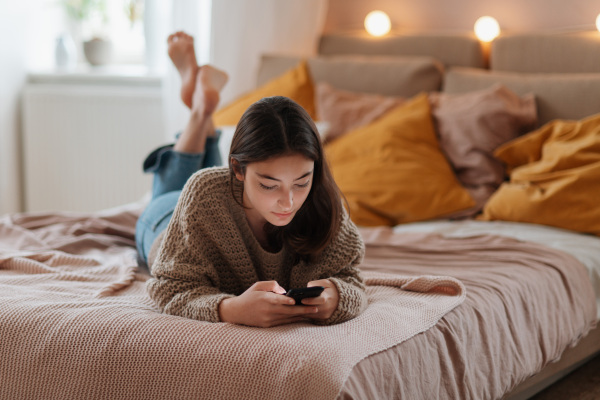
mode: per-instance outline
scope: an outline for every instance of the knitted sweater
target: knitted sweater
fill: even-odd
[[[241,181],[233,180],[233,197],[228,168],[217,167],[200,170],[190,178],[185,186],[168,227],[153,246],[159,246],[156,258],[151,265],[152,278],[147,282],[147,289],[152,298],[164,313],[205,321],[219,322],[219,304],[223,299],[240,295],[257,281],[276,280],[283,288],[305,287],[310,280],[329,279],[336,285],[339,292],[339,302],[336,311],[322,324],[334,324],[354,318],[366,307],[365,289],[357,267],[364,255],[364,245],[356,227],[349,219],[345,211],[340,229],[334,239],[323,251],[315,262],[309,263],[297,259],[285,245],[278,253],[272,253],[263,249],[251,231],[243,208],[235,198],[241,203],[243,187]]]

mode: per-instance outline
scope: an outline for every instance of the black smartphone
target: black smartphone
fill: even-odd
[[[292,298],[296,301],[296,305],[302,305],[301,300],[305,298],[318,297],[323,291],[325,287],[319,286],[312,286],[314,287],[297,288],[288,290],[285,295]]]

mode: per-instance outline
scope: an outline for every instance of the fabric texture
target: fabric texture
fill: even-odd
[[[229,168],[222,167],[201,170],[189,179],[181,195],[170,224],[161,239],[161,243],[156,259],[151,266],[153,278],[147,283],[150,296],[165,313],[203,321],[220,322],[218,308],[223,299],[240,295],[257,281],[276,280],[283,288],[305,287],[309,281],[328,278],[336,284],[340,297],[338,308],[323,324],[334,324],[356,317],[367,307],[364,286],[357,268],[364,254],[364,246],[355,226],[345,215],[337,235],[316,260],[310,263],[300,260],[285,246],[276,253],[265,251],[257,241],[248,224],[244,210],[241,204],[243,185],[235,179],[230,183]]]
[[[380,117],[393,108],[406,102],[404,98],[379,95],[375,94],[362,93],[340,90],[325,82],[317,82],[315,90],[315,102],[317,118],[321,121],[327,121],[329,127],[324,138],[328,142],[333,140],[352,130],[368,124]]]
[[[310,75],[306,61],[302,61],[293,68],[278,76],[261,86],[243,95],[216,111],[213,116],[213,120],[216,127],[236,125],[248,107],[257,101],[265,97],[276,96],[284,96],[293,100],[303,107],[313,119],[315,119],[314,90],[312,79]]]
[[[506,164],[510,175],[510,182],[504,183],[486,204],[481,220],[500,220],[536,223],[600,235],[600,202],[598,201],[600,184],[600,113],[580,121],[556,120],[533,132],[508,143],[498,149],[495,155]]]
[[[410,276],[375,274],[366,278],[369,307],[358,317],[343,324],[322,326],[300,323],[265,329],[222,323],[201,322],[160,313],[144,289],[148,274],[135,266],[133,235],[138,210],[122,209],[90,214],[44,214],[7,216],[0,219],[0,351],[2,355],[0,366],[0,398],[87,399],[107,398],[114,399],[278,399],[335,398],[353,366],[363,358],[391,347],[435,325],[441,317],[464,301],[466,293],[463,285],[453,278],[441,276]]]
[[[460,182],[469,192],[478,205],[462,214],[464,218],[479,213],[487,200],[505,179],[504,165],[494,157],[493,151],[501,145],[535,127],[537,116],[534,95],[530,94],[520,97],[502,85],[497,84],[487,89],[461,94],[431,93],[430,100],[434,119],[441,147],[453,167]]]
[[[347,199],[351,217],[356,224],[365,226],[390,225],[441,217],[476,205],[469,194],[460,184],[440,148],[435,132],[427,94],[422,94],[393,109],[377,120],[353,131],[326,146],[326,152],[335,180]]]

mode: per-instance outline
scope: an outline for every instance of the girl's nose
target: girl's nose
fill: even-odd
[[[281,196],[278,202],[280,207],[282,208],[282,211],[287,211],[292,209],[293,205],[293,194],[290,190],[290,192]]]

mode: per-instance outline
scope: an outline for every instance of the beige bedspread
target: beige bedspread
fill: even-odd
[[[362,230],[367,243],[367,257],[362,266],[363,271],[395,272],[401,274],[426,273],[452,275],[465,284],[468,295],[464,303],[441,319],[433,328],[388,350],[368,357],[354,367],[339,396],[345,399],[389,398],[406,399],[499,399],[522,381],[538,372],[546,365],[558,359],[564,350],[575,344],[596,325],[597,316],[594,293],[586,269],[571,255],[542,245],[499,236],[481,235],[468,238],[444,238],[440,236],[433,240],[431,234],[392,234],[391,230]]]
[[[6,216],[0,222],[0,381],[0,398],[125,398],[129,399],[210,398],[260,399],[273,398],[335,398],[353,366],[366,356],[386,349],[430,328],[446,313],[461,303],[465,297],[464,286],[456,279],[440,276],[411,276],[371,274],[367,277],[369,306],[360,317],[343,324],[323,328],[307,323],[264,329],[194,321],[158,313],[146,293],[143,281],[149,276],[136,272],[135,251],[132,247],[136,210],[98,215],[28,215]]]
[[[135,267],[132,233],[138,210],[134,208],[94,215],[19,215],[0,219],[0,398],[301,398],[369,397],[375,393],[390,397],[415,398],[496,398],[528,372],[547,362],[588,330],[595,318],[595,302],[585,271],[571,257],[545,247],[492,236],[448,240],[435,235],[392,235],[388,229],[362,230],[369,246],[364,266],[368,284],[369,308],[357,319],[330,328],[304,324],[265,329],[198,322],[158,313],[145,292],[143,282],[148,275]],[[376,376],[384,386],[375,390],[367,381]],[[458,307],[466,295],[461,281],[467,282],[466,301]],[[379,284],[404,286],[404,290]]]

